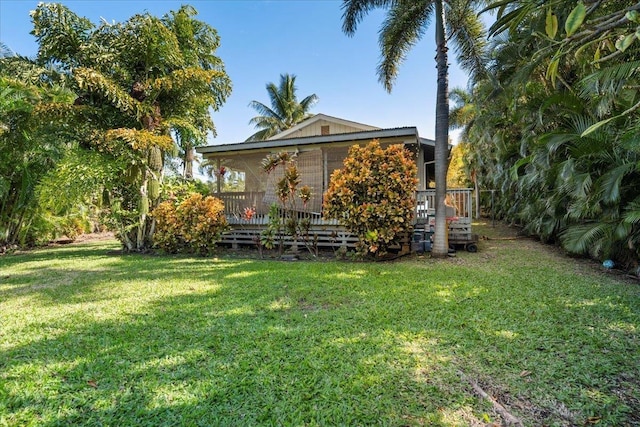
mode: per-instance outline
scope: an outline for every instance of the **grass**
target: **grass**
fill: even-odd
[[[526,425],[640,425],[640,342],[640,294],[638,285],[601,271],[597,265],[564,257],[559,251],[528,240],[481,240],[478,254],[458,252],[458,257],[441,261],[411,256],[392,263],[285,262],[245,259],[222,253],[216,258],[163,257],[109,254],[118,247],[115,241],[87,243],[0,257],[0,425],[20,426],[93,425],[200,425],[204,426],[307,425],[431,425],[454,426],[482,425],[501,421],[489,403],[478,398],[460,374],[472,379]],[[509,230],[476,225],[476,232],[496,237],[511,235]]]

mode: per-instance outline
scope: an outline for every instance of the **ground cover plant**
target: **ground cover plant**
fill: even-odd
[[[530,240],[513,239],[513,233],[476,225],[476,231],[493,239],[480,241],[478,254],[459,252],[457,258],[438,260],[414,256],[390,263],[284,262],[241,258],[224,252],[209,258],[178,256],[120,255],[118,241],[97,241],[0,257],[0,425],[234,425],[480,425],[501,422],[492,405],[478,398],[468,380],[472,379],[526,425],[640,425],[640,347],[638,337],[640,302],[638,283],[602,270],[598,265],[567,258],[554,249]]]

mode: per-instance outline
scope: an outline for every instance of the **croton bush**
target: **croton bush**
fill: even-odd
[[[378,255],[384,255],[392,244],[397,243],[400,236],[411,230],[415,206],[415,193],[417,186],[417,169],[414,155],[401,145],[391,145],[383,149],[376,139],[364,147],[355,145],[351,147],[341,169],[334,172],[331,176],[329,186],[324,198],[324,217],[330,219],[337,219],[350,232],[359,237],[359,250]]]
[[[221,237],[222,232],[229,228],[224,213],[224,202],[212,196],[203,197],[201,193],[193,193],[180,202],[175,199],[165,201],[159,204],[152,214],[156,221],[156,229],[154,235],[154,246],[168,253],[194,253],[205,255],[211,252]]]

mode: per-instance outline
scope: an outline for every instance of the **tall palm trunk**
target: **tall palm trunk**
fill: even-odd
[[[184,163],[183,168],[183,178],[188,179],[193,179],[193,169],[195,158],[195,148],[189,146],[184,148],[185,152],[183,162]]]
[[[446,210],[445,200],[446,196],[446,180],[448,165],[448,142],[449,116],[448,93],[448,51],[445,30],[445,12],[442,0],[437,0],[435,4],[436,8],[435,18],[436,32],[436,50],[437,84],[435,138],[435,166],[436,218],[434,241],[434,246],[432,250],[432,256],[443,257],[447,255],[448,251],[447,237]]]

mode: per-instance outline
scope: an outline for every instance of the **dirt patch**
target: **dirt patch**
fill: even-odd
[[[100,241],[111,240],[115,239],[114,232],[100,232],[98,233],[91,233],[79,235],[76,239],[71,239],[66,236],[62,236],[54,241],[49,244],[54,245],[75,244],[93,241]]]

